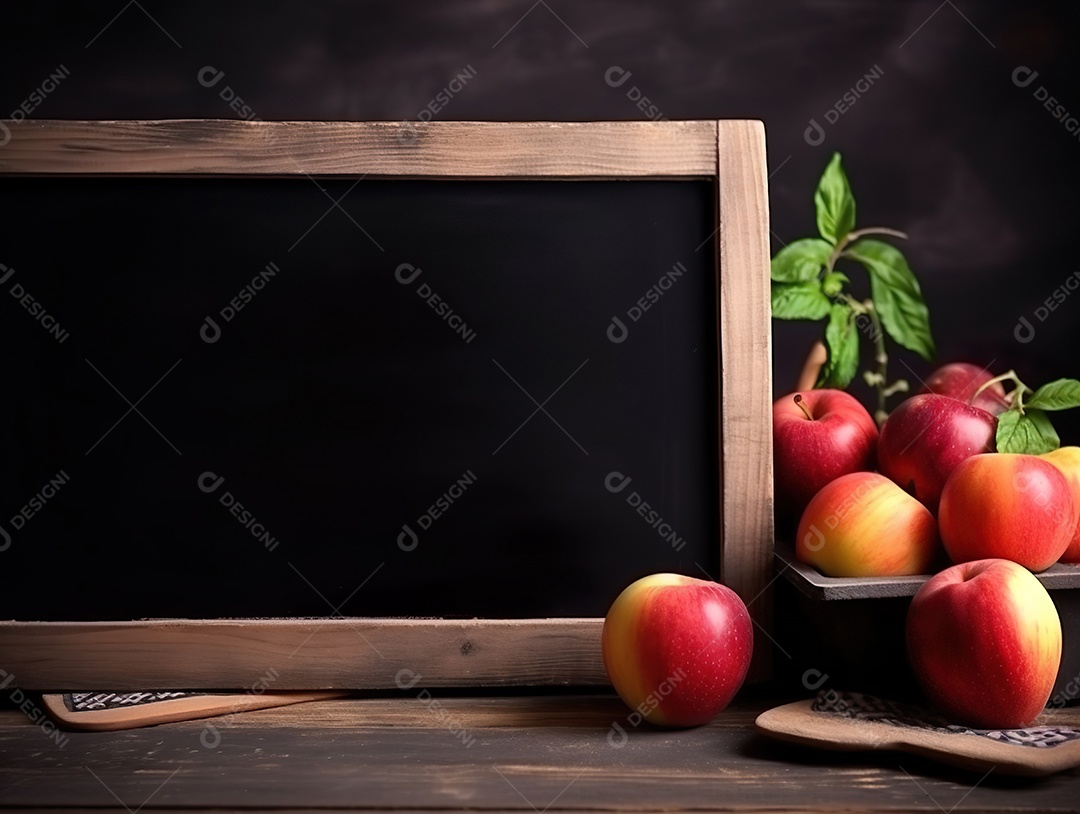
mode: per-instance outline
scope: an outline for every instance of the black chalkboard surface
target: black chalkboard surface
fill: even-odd
[[[772,549],[768,220],[763,126],[755,121],[574,122],[439,122],[406,131],[393,122],[37,121],[15,128],[0,155],[0,178],[13,214],[0,233],[0,298],[12,309],[3,325],[11,398],[4,400],[1,483],[13,509],[0,515],[0,656],[21,689],[64,690],[242,689],[268,664],[277,665],[280,689],[400,688],[402,675],[422,676],[426,686],[593,685],[608,681],[600,655],[601,614],[626,582],[651,570],[711,573],[743,597],[757,626],[769,632]],[[768,649],[757,648],[750,675],[768,675]]]
[[[717,569],[717,336],[713,184],[705,181],[461,181],[299,178],[3,178],[7,208],[0,239],[0,340],[6,394],[0,401],[4,448],[0,461],[0,619],[51,620],[353,615],[498,617],[601,616],[622,586],[648,572],[671,570],[702,576]]]

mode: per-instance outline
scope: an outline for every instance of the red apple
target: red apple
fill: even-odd
[[[602,635],[602,651],[608,677],[623,701],[651,723],[669,726],[694,726],[707,723],[729,703],[744,681],[753,651],[753,626],[744,603],[733,590],[713,582],[672,574],[656,574],[637,580],[618,596],[605,618]]]
[[[915,395],[901,403],[893,412],[882,427],[878,445],[878,465],[881,472],[924,503],[932,512],[936,512],[942,489],[948,477],[960,462],[975,454],[994,451],[997,419],[988,412],[949,397],[935,394]]]
[[[845,475],[826,485],[810,502],[803,514],[796,538],[796,555],[799,560],[812,565],[827,576],[839,577],[895,576],[927,573],[939,551],[937,523],[928,509],[890,480],[876,473],[861,472]]]
[[[830,481],[848,473],[873,469],[878,433],[874,420],[860,402],[846,392],[833,389],[820,389],[796,392],[778,399],[773,407],[774,470],[777,498],[783,506],[795,512],[800,512],[817,492]]]
[[[960,463],[950,477],[942,493],[939,515],[940,531],[946,552],[955,563],[992,558],[1011,560],[1033,571],[1042,571],[1059,560],[1072,539],[1076,524],[1076,511],[1068,481],[1054,465],[1034,455],[994,453],[976,455]]]
[[[1080,563],[1080,447],[1074,446],[1067,446],[1040,456],[1054,465],[1062,472],[1069,484],[1078,518],[1071,541],[1060,559],[1061,562],[1072,563]]]
[[[1005,398],[1005,391],[1001,382],[996,382],[984,390],[976,397],[975,393],[984,384],[994,378],[994,374],[977,365],[963,362],[946,364],[934,371],[925,381],[921,393],[933,393],[950,397],[997,415],[1005,411],[1009,405]]]
[[[933,577],[920,588],[909,606],[906,628],[908,655],[918,680],[929,699],[954,721],[980,728],[1009,729],[1029,726],[1045,707],[1059,671],[1062,643],[1061,625],[1054,603],[1041,583],[1024,567],[1004,559],[985,559],[952,566]]]

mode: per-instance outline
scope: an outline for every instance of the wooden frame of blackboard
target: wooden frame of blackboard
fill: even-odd
[[[720,579],[744,597],[760,633],[751,676],[767,675],[773,540],[768,213],[763,124],[742,120],[637,122],[437,122],[406,129],[396,122],[288,122],[201,120],[131,121],[43,121],[8,122],[9,141],[0,150],[0,176],[221,176],[234,178],[301,175],[451,180],[710,180],[714,183],[719,379],[719,479]],[[325,619],[138,620],[127,622],[0,622],[0,666],[6,682],[30,689],[77,690],[221,689],[250,687],[270,664],[277,671],[274,690],[432,686],[591,685],[607,683],[600,652],[601,619],[470,620],[337,618]]]

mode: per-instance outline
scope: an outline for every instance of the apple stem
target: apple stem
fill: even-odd
[[[1015,389],[1007,396],[1011,408],[1024,415],[1023,402],[1024,392],[1034,392],[1020,380],[1014,370],[1010,370],[1005,373],[991,378],[976,389],[968,403],[973,403],[980,394],[996,383],[1010,381],[1016,385]]]
[[[803,398],[800,394],[795,394],[793,398],[795,402],[806,416],[808,420],[814,421],[813,414],[808,410]]]

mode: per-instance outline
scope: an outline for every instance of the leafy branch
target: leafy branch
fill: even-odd
[[[906,380],[887,381],[889,356],[886,338],[930,361],[936,351],[929,324],[929,313],[918,282],[902,253],[890,244],[873,238],[879,236],[906,239],[906,233],[886,227],[855,228],[856,204],[838,152],[834,153],[818,184],[814,199],[819,237],[796,240],[783,248],[773,257],[771,265],[773,317],[784,319],[826,320],[824,340],[828,357],[820,372],[816,387],[846,388],[858,373],[860,354],[860,333],[866,334],[874,346],[874,368],[863,372],[864,381],[877,392],[876,420],[884,422],[888,397],[908,389]],[[851,278],[835,267],[841,259],[861,265],[869,275],[871,296],[861,301],[847,290]]]
[[[1060,446],[1060,439],[1046,412],[1080,407],[1080,381],[1073,379],[1058,379],[1035,390],[1021,382],[1014,370],[1010,370],[983,383],[973,395],[972,400],[995,383],[1002,382],[1012,382],[1015,388],[1005,397],[1011,407],[998,417],[996,433],[996,447],[998,452],[1011,453],[1042,454],[1055,450]]]

